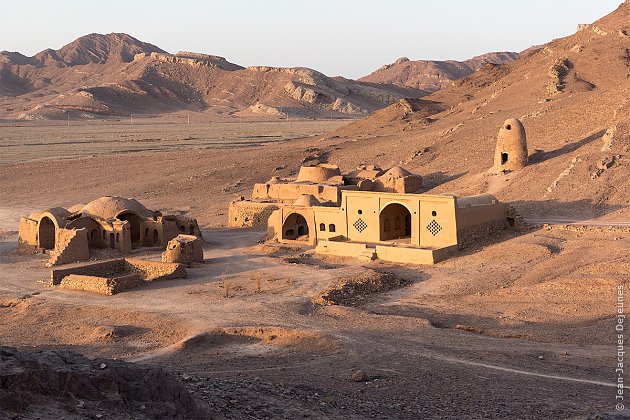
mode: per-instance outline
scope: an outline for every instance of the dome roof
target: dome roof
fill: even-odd
[[[325,183],[328,179],[334,176],[340,176],[341,174],[338,165],[326,164],[320,164],[316,166],[302,166],[299,171],[297,179],[297,183],[298,182]]]
[[[414,174],[403,168],[399,166],[395,166],[388,170],[383,176],[400,177],[413,176]]]
[[[316,197],[310,194],[303,194],[292,204],[296,206],[310,207],[317,206],[321,205],[321,204],[317,199]]]
[[[384,174],[381,169],[376,169],[372,170],[368,169],[358,169],[347,174],[347,177],[351,179],[371,179],[376,178]]]
[[[106,219],[113,219],[122,213],[127,212],[131,212],[143,217],[151,217],[153,213],[135,199],[129,199],[116,196],[104,196],[89,203],[80,211],[86,216],[94,216]]]

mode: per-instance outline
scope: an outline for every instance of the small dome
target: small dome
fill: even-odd
[[[330,177],[341,175],[338,165],[326,164],[320,164],[316,166],[302,166],[299,171],[297,181],[298,182],[325,183]]]
[[[115,218],[122,213],[129,212],[134,213],[142,217],[151,217],[153,213],[135,199],[129,199],[116,196],[104,196],[89,203],[80,211],[86,216],[93,216],[102,218],[107,220]]]
[[[42,211],[38,211],[31,213],[28,217],[34,220],[39,220],[45,216],[50,218],[51,215],[55,219],[56,223],[63,224],[63,220],[72,214],[64,208],[60,207],[56,207],[54,208],[50,208]]]
[[[292,204],[296,206],[309,207],[317,206],[321,205],[321,204],[317,199],[316,197],[310,194],[303,194]]]
[[[403,168],[399,166],[395,166],[388,170],[383,176],[398,177],[400,177],[413,176],[414,174]]]

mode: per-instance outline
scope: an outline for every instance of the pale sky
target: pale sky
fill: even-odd
[[[46,1],[42,0],[16,1],[0,0],[0,50],[17,51],[30,56],[48,47],[56,49],[87,33],[124,32],[173,53],[181,50],[220,55],[239,65],[302,66],[316,69],[330,76],[360,77],[402,56],[412,59],[460,60],[491,51],[519,51],[575,32],[577,23],[590,23],[612,11],[621,4],[623,0],[389,0],[322,0],[304,1],[296,0],[152,1],[112,0],[96,2],[85,0]]]

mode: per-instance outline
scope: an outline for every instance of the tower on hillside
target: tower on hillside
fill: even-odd
[[[526,135],[525,129],[522,123],[517,119],[508,119],[499,130],[494,161],[494,168],[496,172],[519,170],[528,165],[528,155]]]

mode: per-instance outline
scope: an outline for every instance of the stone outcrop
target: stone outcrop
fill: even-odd
[[[229,62],[223,57],[198,53],[186,52],[179,52],[175,55],[166,53],[152,52],[148,57],[161,62],[185,64],[195,68],[204,67],[212,67],[230,71],[239,70],[244,68]],[[141,53],[134,56],[134,61],[144,59],[148,55],[145,53]]]
[[[36,417],[77,418],[91,418],[105,407],[112,418],[135,418],[139,419],[162,418],[208,418],[209,414],[206,405],[195,399],[173,375],[158,367],[108,359],[89,359],[81,355],[64,350],[40,352],[24,352],[8,347],[0,347],[0,412],[11,418],[18,418],[29,413],[25,418],[31,418],[32,413],[49,413]]]
[[[548,75],[552,78],[547,87],[548,94],[552,95],[560,93],[565,89],[566,85],[566,77],[570,72],[573,67],[572,62],[568,58],[564,57],[556,60],[549,70]]]

